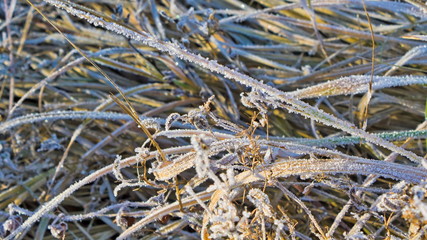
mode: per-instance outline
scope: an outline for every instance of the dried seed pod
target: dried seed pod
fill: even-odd
[[[53,223],[47,228],[50,230],[53,237],[59,239],[65,239],[65,235],[67,230],[68,230],[68,224],[63,221],[62,221],[58,223],[57,224]]]
[[[165,129],[166,131],[170,129],[173,123],[181,118],[181,115],[177,113],[173,113],[171,114],[166,118],[165,125]]]
[[[19,216],[15,216],[11,215],[3,224],[3,230],[5,233],[10,232],[12,232],[20,226],[21,226],[22,222],[22,218]]]
[[[385,194],[381,196],[380,196],[378,205],[377,206],[378,211],[383,212],[383,211],[387,211],[396,212],[402,209],[407,203],[404,198],[404,196],[399,195],[395,193],[390,193],[392,194]]]
[[[143,119],[145,120],[141,120],[141,122],[144,126],[145,128],[149,129],[153,129],[155,133],[159,131],[160,129],[160,124],[156,121],[153,119]]]
[[[273,209],[270,203],[269,196],[260,190],[261,189],[254,188],[249,191],[249,192],[247,196],[248,200],[250,200],[264,216],[269,217],[274,217]]]
[[[196,128],[197,129],[201,130],[205,130],[210,128],[210,126],[205,113],[203,110],[199,109],[193,109],[195,110],[191,110],[185,117],[186,121],[195,126]]]

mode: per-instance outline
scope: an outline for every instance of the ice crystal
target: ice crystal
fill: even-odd
[[[40,148],[37,149],[37,152],[50,151],[55,150],[59,150],[64,149],[63,145],[60,144],[60,140],[57,138],[56,134],[53,134],[50,138],[42,142]]]
[[[381,212],[388,211],[395,212],[399,211],[404,207],[405,207],[409,199],[408,200],[409,196],[404,196],[394,193],[390,193],[392,194],[385,194],[380,196],[378,200],[379,202],[377,205],[377,210]]]
[[[249,192],[247,196],[247,197],[257,208],[264,216],[269,217],[274,217],[273,211],[271,206],[270,201],[267,195],[259,189],[255,188],[252,188]]]
[[[217,239],[225,237],[239,239],[240,234],[239,234],[237,226],[236,226],[240,220],[237,209],[232,202],[225,199],[221,199],[217,204],[212,214],[214,214],[210,217],[209,221],[211,225],[209,229],[211,231],[210,235],[213,239]]]

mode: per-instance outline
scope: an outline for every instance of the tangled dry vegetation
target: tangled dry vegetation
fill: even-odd
[[[80,0],[4,1],[0,3],[1,56],[0,192],[0,238],[7,239],[378,239],[427,239],[426,146],[426,112],[427,6],[416,1],[303,0],[299,1],[227,0],[204,1],[150,0],[117,1],[113,0]]]

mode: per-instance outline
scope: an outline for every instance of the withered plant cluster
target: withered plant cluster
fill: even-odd
[[[0,138],[0,239],[6,239],[372,239],[427,239],[427,197],[426,124],[427,6],[419,1],[309,0],[181,0],[78,0],[5,0],[0,3],[1,50],[0,55]]]

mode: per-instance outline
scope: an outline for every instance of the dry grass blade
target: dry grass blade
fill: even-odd
[[[368,91],[365,95],[363,101],[361,101],[359,105],[362,110],[360,111],[359,118],[360,119],[362,124],[361,125],[362,129],[366,130],[367,125],[368,111],[369,103],[372,97],[373,93],[373,80],[375,72],[375,47],[374,31],[372,25],[371,19],[367,10],[366,5],[364,0],[362,0],[362,3],[365,14],[369,24],[369,28],[371,35],[372,49],[371,66],[372,64],[371,70]]]
[[[136,115],[135,111],[130,108],[124,104],[115,96],[111,94],[110,97],[125,111],[128,115],[132,117],[133,120],[137,123],[139,128],[147,135],[151,142],[155,147],[159,153],[163,162],[167,162],[167,159],[165,155],[159,145],[154,139],[152,135],[146,127],[141,121],[141,120],[138,115]]]
[[[87,19],[91,22],[104,27],[107,29],[134,39],[165,52],[178,57],[197,64],[204,68],[209,69],[210,71],[219,73],[242,84],[251,87],[253,90],[266,93],[278,101],[290,104],[292,106],[284,107],[292,112],[301,114],[314,120],[327,125],[336,127],[341,129],[356,136],[360,136],[373,143],[378,144],[393,151],[398,152],[404,156],[408,157],[412,161],[421,163],[423,159],[411,152],[407,151],[362,130],[358,129],[353,125],[345,121],[339,119],[288,95],[279,90],[266,85],[251,77],[240,73],[229,68],[221,65],[216,62],[191,53],[177,45],[169,42],[164,42],[155,38],[147,33],[143,33],[115,23],[111,23],[111,19],[103,15],[63,0],[56,2],[46,1],[58,7],[66,10],[76,16]]]
[[[368,92],[370,87],[371,77],[367,76],[356,75],[341,78],[301,89],[287,93],[296,98],[303,99],[308,98],[325,97],[341,95],[348,95],[355,94],[364,93]],[[427,83],[427,77],[411,76],[396,76],[392,77],[388,76],[374,76],[372,83],[372,90],[379,90],[387,88],[402,86],[417,85],[423,85]]]

